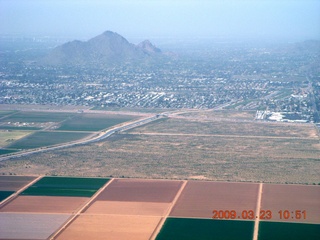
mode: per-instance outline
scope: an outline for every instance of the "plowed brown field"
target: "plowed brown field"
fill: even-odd
[[[30,176],[0,176],[0,190],[3,191],[16,191],[23,187],[35,179],[36,179],[36,177]]]
[[[93,240],[118,239],[143,240],[148,240],[154,230],[161,219],[161,217],[145,216],[133,216],[111,215],[89,215],[85,214],[80,216],[65,230],[56,238],[59,240],[68,240],[73,239],[82,240],[95,239]]]
[[[251,210],[255,211],[257,202],[259,184],[243,183],[208,182],[188,181],[177,202],[169,215],[176,217],[188,217],[209,218],[213,217],[212,210],[220,210],[229,211],[234,210],[241,214],[242,210]]]
[[[129,179],[115,179],[97,198],[96,200],[103,201],[122,201],[145,202],[172,202],[176,194],[180,188],[183,182],[181,181],[154,180]]]
[[[272,221],[291,222],[296,222],[315,223],[320,224],[320,186],[290,185],[286,185],[264,184],[262,196],[261,209],[266,210],[270,210],[272,213]],[[306,218],[305,220],[303,214],[299,220],[297,215],[296,217],[296,211],[306,211]],[[286,219],[284,218],[283,213],[285,210],[289,210],[290,216]],[[282,220],[280,217],[279,211],[282,211]]]
[[[90,207],[85,213],[90,214],[104,214],[127,215],[137,215],[160,216],[164,216],[170,206],[170,203],[165,203],[143,202],[126,202],[118,201],[120,202],[112,201],[97,201],[91,206]]]
[[[62,224],[70,218],[70,214],[33,214],[7,213],[0,213],[0,239],[34,239],[32,240],[41,239],[48,239],[51,234],[61,227]]]
[[[74,213],[82,207],[90,198],[80,197],[61,197],[39,196],[19,196],[8,204],[1,208],[0,212],[18,212],[51,213]]]

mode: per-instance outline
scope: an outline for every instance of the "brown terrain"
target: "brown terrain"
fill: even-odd
[[[116,215],[81,215],[65,230],[55,239],[62,240],[68,240],[72,239],[83,240],[93,239],[98,240],[112,239],[116,239],[145,240],[149,239],[157,225],[161,219],[161,217],[151,216],[138,216]]]
[[[145,202],[159,202],[170,203],[174,198],[176,194],[182,185],[182,181],[153,180],[133,179],[115,179],[104,191],[100,193],[96,200],[97,201],[122,201]]]
[[[0,190],[3,191],[16,191],[18,190],[29,183],[37,178],[38,177],[26,176],[0,176]]]
[[[68,214],[45,214],[7,213],[0,213],[0,239],[34,239],[32,240],[41,239],[48,239],[52,233],[59,229],[61,226],[71,216]]]
[[[263,189],[261,205],[261,209],[266,210],[272,211],[272,221],[288,222],[292,222],[315,223],[320,224],[320,187],[318,186],[285,185],[263,184]],[[282,219],[280,219],[279,211],[285,212],[283,211],[288,210],[290,213],[290,217],[286,220],[282,214]],[[296,219],[296,211],[306,211],[306,220],[303,215],[300,219]]]
[[[101,192],[98,195],[85,211],[70,224],[63,232],[59,234],[57,239],[105,239],[105,235],[110,239],[134,239],[132,240],[149,239],[153,235],[156,228],[163,223],[162,218],[166,217],[173,203],[172,202],[177,194],[182,185],[183,181],[156,180],[136,179],[113,179],[109,185]]]
[[[160,216],[164,216],[168,210],[171,204],[170,203],[152,202],[136,202],[114,201],[95,201],[85,212],[85,214],[100,214],[123,215],[137,215]]]
[[[0,162],[1,174],[13,174],[90,176],[171,179],[195,179],[221,181],[281,183],[318,184],[320,180],[319,176],[320,166],[318,162],[320,154],[320,145],[318,132],[313,124],[263,122],[253,121],[255,112],[228,111],[190,111],[181,115],[169,115],[169,118],[160,120],[122,133],[116,134],[101,142],[22,157],[8,161]]]
[[[9,212],[42,213],[75,213],[91,198],[79,197],[61,197],[39,196],[19,196],[11,201],[10,204],[5,205],[4,207],[0,209],[0,212]]]
[[[235,210],[240,217],[243,210],[256,210],[256,206],[258,193],[258,188],[259,184],[241,183],[234,183],[195,181],[188,181],[177,202],[173,208],[170,214],[171,217],[184,217],[207,218],[212,218],[214,209],[218,211],[220,210],[227,211]]]

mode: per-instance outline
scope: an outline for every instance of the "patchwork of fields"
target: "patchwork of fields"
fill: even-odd
[[[34,149],[57,145],[82,139],[95,135],[100,131],[121,123],[135,119],[136,116],[113,114],[85,113],[81,112],[46,112],[24,111],[0,111],[0,155],[12,153],[24,150]]]
[[[198,181],[109,178],[42,177],[8,176],[0,176],[0,193],[4,193],[0,203],[0,239],[126,239],[140,240],[147,239],[155,239],[159,240],[176,239],[204,240],[209,239],[252,239],[256,240],[273,239],[307,239],[311,240],[320,238],[320,187],[307,185],[292,185]]]

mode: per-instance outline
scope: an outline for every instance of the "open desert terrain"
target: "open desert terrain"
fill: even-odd
[[[319,172],[320,140],[317,128],[312,124],[287,123],[254,121],[255,112],[245,111],[187,111],[180,114],[168,114],[168,117],[131,130],[117,133],[102,141],[95,143],[47,152],[40,153],[0,162],[0,174],[36,174],[86,176],[152,178],[175,179],[198,179],[207,180],[253,182],[286,183],[315,184],[320,183]]]

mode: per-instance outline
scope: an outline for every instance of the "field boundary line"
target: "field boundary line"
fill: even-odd
[[[35,179],[20,189],[10,196],[5,200],[2,203],[1,201],[0,208],[1,208],[8,204],[9,203],[17,197],[18,197],[18,195],[30,186],[39,180],[44,176],[42,175],[39,176]]]
[[[152,240],[154,240],[157,236],[161,229],[165,221],[169,215],[172,209],[175,205],[180,196],[186,185],[188,181],[186,180],[184,180],[182,185],[176,195],[174,199],[171,204],[171,205],[168,209],[165,215],[163,216],[162,217],[160,221],[149,239]]]
[[[204,134],[198,133],[200,134],[194,133],[174,133],[164,132],[166,133],[160,132],[136,132],[132,131],[131,134],[158,136],[182,136],[201,137],[225,137],[244,138],[248,138],[265,139],[263,138],[270,139],[285,139],[304,140],[317,140],[318,137],[310,138],[312,137],[299,137],[281,136],[269,136],[263,135],[259,136],[251,135],[242,135],[222,134]]]
[[[263,183],[260,183],[259,186],[257,202],[256,210],[255,212],[256,216],[254,226],[253,240],[258,240],[259,223],[260,213],[261,205],[261,201],[263,189]]]
[[[106,186],[104,186],[92,196],[88,202],[73,215],[73,217],[71,214],[71,218],[64,224],[54,233],[48,238],[51,240],[52,240],[59,236],[75,219],[76,218],[85,210],[87,209],[87,208],[96,198],[103,190],[113,182],[114,178],[110,179],[105,185]]]

